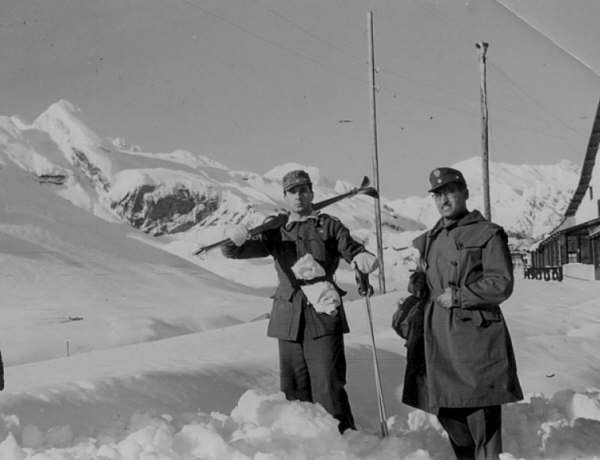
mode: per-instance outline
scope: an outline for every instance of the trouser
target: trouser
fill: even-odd
[[[498,459],[502,450],[501,427],[501,405],[474,408],[440,408],[438,415],[438,419],[448,434],[457,460],[481,460]]]
[[[341,433],[347,429],[356,429],[347,394],[344,387],[346,382],[346,361],[344,351],[344,342],[342,333],[324,336],[314,339],[307,332],[304,326],[298,341],[279,340],[280,386],[289,401],[298,400],[319,403],[335,418],[339,421],[338,427]]]

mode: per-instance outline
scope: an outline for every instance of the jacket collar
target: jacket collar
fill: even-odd
[[[439,219],[432,229],[430,230],[429,235],[430,238],[434,238],[441,230],[445,228],[449,229],[455,227],[461,227],[473,224],[478,222],[485,221],[485,219],[481,213],[477,210],[472,210],[474,211],[469,212],[460,218],[456,220],[445,222],[443,218]]]
[[[305,222],[312,220],[316,221],[319,217],[319,211],[315,211],[309,215],[303,216],[296,216],[294,217],[290,214],[286,223],[285,226],[286,229],[291,229],[296,223]]]

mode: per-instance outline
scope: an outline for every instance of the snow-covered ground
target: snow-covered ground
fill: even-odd
[[[403,343],[388,326],[398,293],[373,298],[374,321],[391,436],[383,441],[377,437],[377,414],[365,308],[360,299],[347,305],[352,332],[347,336],[348,390],[360,431],[339,436],[335,421],[317,405],[286,402],[278,390],[276,343],[265,336],[266,321],[262,319],[153,341],[79,353],[71,356],[8,366],[6,372],[7,387],[0,397],[0,436],[0,459],[94,459],[129,460],[206,458],[210,459],[367,458],[373,459],[416,458],[446,458],[450,455],[444,433],[433,418],[399,403],[405,359]],[[503,306],[513,336],[523,388],[528,395],[526,401],[504,407],[505,458],[592,458],[600,455],[600,370],[597,357],[600,345],[598,300],[600,286],[593,282],[568,279],[561,284],[519,279],[514,296]],[[33,348],[38,339],[25,328],[2,329],[3,343],[9,343],[12,335],[27,335]],[[250,311],[266,311],[268,299],[248,296],[242,300]],[[69,323],[83,334],[94,335],[98,320],[85,320]],[[2,319],[15,320],[15,312],[5,312]],[[5,346],[3,351],[10,357],[12,348]],[[206,283],[199,280],[199,294]],[[223,288],[222,297],[232,295]]]
[[[200,259],[191,255],[199,245],[222,237],[223,225],[242,220],[250,223],[281,205],[280,176],[293,165],[278,166],[264,175],[231,170],[216,161],[184,151],[152,155],[119,139],[112,142],[99,138],[80,121],[78,112],[63,100],[30,125],[14,118],[0,117],[0,346],[6,366],[6,390],[0,394],[0,460],[314,459],[445,459],[450,455],[448,441],[434,418],[399,403],[405,360],[403,343],[389,327],[396,301],[405,294],[406,275],[415,257],[407,247],[421,224],[386,208],[384,242],[389,294],[372,298],[374,321],[391,437],[379,440],[369,334],[363,300],[357,299],[350,269],[340,270],[338,281],[350,290],[346,303],[352,332],[346,336],[348,363],[348,391],[360,431],[339,435],[334,420],[317,405],[285,402],[278,391],[277,344],[264,333],[275,276],[270,260],[230,261],[214,250]],[[504,407],[506,458],[592,458],[600,455],[600,368],[597,357],[600,346],[600,283],[569,279],[561,283],[519,279],[513,297],[503,306],[513,337],[526,401]],[[370,249],[374,249],[371,198],[357,196],[331,208]],[[350,184],[321,177],[315,168],[316,198],[321,199],[349,190]]]

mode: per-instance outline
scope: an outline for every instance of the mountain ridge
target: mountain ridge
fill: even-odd
[[[139,146],[131,146],[121,137],[112,139],[100,137],[85,123],[83,113],[67,100],[59,100],[29,124],[14,117],[0,117],[0,165],[9,162],[66,200],[108,222],[121,222],[150,235],[163,237],[159,244],[161,248],[238,282],[247,283],[247,276],[237,270],[223,268],[229,263],[214,253],[200,260],[191,256],[199,246],[221,239],[224,226],[242,223],[252,226],[262,223],[266,217],[285,208],[280,180],[288,170],[300,168],[308,170],[314,182],[315,202],[347,191],[354,186],[348,182],[323,176],[317,167],[295,163],[278,164],[263,174],[231,169],[210,156],[179,150],[163,153],[146,152]],[[515,244],[527,243],[549,231],[559,222],[578,180],[578,167],[568,160],[554,165],[513,165],[491,162],[490,167],[493,220],[504,226]],[[439,216],[429,196],[413,197],[392,200],[381,196],[384,256],[386,260],[386,275],[392,279],[404,279],[416,255],[407,249],[415,236],[433,224]],[[326,210],[339,217],[369,250],[376,252],[373,199],[361,195],[334,204]],[[481,207],[481,162],[475,157],[453,165],[464,172],[471,193],[470,208]],[[260,286],[267,279],[274,281],[269,267],[254,264],[251,268],[263,273],[255,277]]]

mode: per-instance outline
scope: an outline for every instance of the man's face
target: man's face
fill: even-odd
[[[290,211],[303,215],[310,214],[312,211],[312,201],[314,197],[313,191],[309,185],[299,185],[285,192],[284,193],[284,198]]]
[[[466,205],[466,201],[468,198],[468,188],[457,183],[450,183],[432,192],[437,209],[442,217],[448,219],[452,219],[464,214],[467,208]]]

